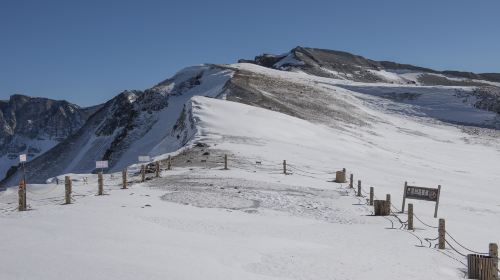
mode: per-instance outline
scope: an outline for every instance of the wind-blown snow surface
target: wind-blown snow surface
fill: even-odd
[[[493,143],[475,143],[475,139],[453,127],[373,109],[375,104],[387,104],[392,102],[378,98],[350,100],[362,111],[385,120],[365,127],[346,127],[342,131],[275,112],[227,101],[194,96],[191,106],[198,133],[193,141],[211,145],[209,162],[221,162],[217,152],[229,153],[229,170],[203,167],[195,157],[189,167],[174,167],[174,171],[163,171],[162,178],[131,185],[129,190],[119,190],[121,178],[116,174],[105,177],[107,196],[95,197],[96,179],[93,175],[74,175],[74,205],[61,205],[64,187],[51,184],[29,186],[28,198],[34,210],[22,213],[15,212],[16,192],[13,188],[0,194],[1,207],[0,232],[4,242],[0,242],[0,279],[11,279],[239,279],[462,279],[463,259],[451,250],[441,251],[430,248],[425,238],[435,238],[438,231],[415,221],[417,230],[411,234],[400,229],[396,218],[373,217],[363,199],[354,198],[345,185],[331,182],[334,171],[344,167],[363,183],[364,190],[374,185],[376,195],[381,198],[390,193],[395,204],[400,205],[403,182],[434,188],[438,183],[443,186],[439,216],[446,218],[448,231],[466,246],[486,252],[488,242],[498,242],[499,225],[493,223],[500,213],[499,197],[494,195],[500,176],[496,169],[500,158],[498,147]],[[425,222],[436,226],[432,203],[414,201],[416,214]],[[288,160],[290,175],[280,174],[282,159]],[[88,185],[83,184],[81,176],[90,176]]]
[[[375,85],[371,86],[365,85],[347,85],[342,86],[353,91],[377,96],[397,101],[405,104],[414,105],[423,116],[427,116],[448,122],[497,128],[500,128],[500,118],[497,113],[476,108],[473,106],[477,101],[476,97],[470,94],[473,88],[469,87],[424,86],[422,87],[408,87],[381,85]]]

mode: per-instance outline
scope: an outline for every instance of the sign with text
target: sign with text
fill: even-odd
[[[27,155],[26,154],[23,154],[19,155],[19,161],[22,162],[26,162],[27,160]]]
[[[108,161],[96,161],[96,167],[97,169],[101,169],[108,168]]]
[[[436,219],[438,210],[441,187],[440,185],[436,188],[430,188],[414,186],[407,185],[407,183],[405,182],[403,198],[402,212],[404,212],[406,198],[411,199],[430,201],[435,202],[435,207],[434,216]]]
[[[421,200],[433,201],[437,201],[438,195],[438,189],[436,188],[429,188],[413,186],[407,186],[406,189],[405,194],[406,192],[406,198]]]
[[[150,160],[150,156],[139,156],[138,158],[139,162],[149,162]]]

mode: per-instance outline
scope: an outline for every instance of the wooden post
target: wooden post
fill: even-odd
[[[283,174],[285,174],[286,176],[287,172],[287,167],[286,160],[283,160]]]
[[[370,196],[369,205],[373,205],[374,195],[374,187],[370,187]]]
[[[388,216],[391,212],[391,196],[390,194],[386,194],[386,203],[387,201],[386,206],[387,207],[386,211],[388,214]]]
[[[445,220],[443,219],[439,219],[438,234],[439,241],[438,244],[438,249],[445,249]]]
[[[127,189],[127,168],[126,168],[122,170],[122,189]]]
[[[103,193],[103,176],[102,172],[98,172],[98,195],[103,195],[104,191]]]
[[[341,175],[340,178],[339,182],[342,183],[348,182],[346,180],[346,170],[347,169],[343,168],[340,175]]]
[[[71,204],[71,200],[72,184],[70,177],[71,176],[65,176],[65,204]]]
[[[489,246],[489,256],[493,258],[494,260],[494,267],[495,267],[494,271],[496,272],[496,276],[497,276],[495,279],[498,279],[498,269],[499,269],[498,262],[499,261],[498,256],[498,247],[497,243],[490,243]]]
[[[19,203],[18,210],[21,211],[25,211],[27,210],[26,195],[26,185],[24,181],[25,180],[21,180],[19,184],[19,188],[18,193]]]
[[[437,218],[438,209],[439,205],[440,193],[441,189],[441,185],[438,185],[438,189],[436,202],[435,207],[434,218]]]
[[[361,195],[361,180],[358,180],[357,195],[359,198]]]
[[[492,258],[488,256],[483,256],[483,257],[479,259],[479,270],[478,272],[479,280],[497,280],[498,278],[498,271],[495,266],[494,261],[496,261]]]
[[[159,161],[156,161],[155,166],[155,173],[156,171],[155,176],[158,178],[160,175],[160,166]]]
[[[481,255],[477,254],[467,254],[467,273],[468,279],[491,280],[498,280],[498,270],[494,262],[498,262],[498,258],[494,258],[490,256]]]
[[[18,193],[18,211],[23,211],[25,210],[23,206],[24,205],[23,200],[23,181],[21,180],[19,184]]]
[[[228,170],[228,164],[227,160],[228,158],[226,153],[224,156],[224,170]]]
[[[27,184],[25,179],[23,179],[23,206],[24,210],[27,210]]]
[[[335,182],[340,183],[345,183],[346,181],[346,176],[345,178],[346,172],[344,168],[342,171],[337,171],[336,173],[336,177]]]
[[[387,201],[383,200],[374,200],[374,215],[377,216],[386,216],[390,213],[386,213],[387,208],[386,205]]]
[[[403,197],[402,208],[401,213],[404,213],[405,206],[406,194],[407,185],[408,185],[406,181],[405,180],[404,189]]]
[[[354,180],[353,175],[351,172],[350,176],[350,180],[349,185],[350,188],[353,188],[353,178]]]
[[[472,254],[468,254],[467,257],[468,279],[478,279],[479,269],[478,265],[479,266],[478,262],[479,262],[480,255]]]
[[[167,162],[167,170],[171,170],[171,157],[169,154]]]
[[[408,219],[407,224],[408,222],[408,228],[406,229],[410,230],[414,230],[413,223],[413,205],[414,204],[410,203],[408,205]]]
[[[145,180],[145,174],[146,170],[145,165],[141,165],[141,182],[144,182]]]

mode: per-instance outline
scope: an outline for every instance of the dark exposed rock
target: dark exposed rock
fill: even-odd
[[[93,111],[83,109],[78,106],[65,101],[58,101],[45,98],[36,98],[16,94],[18,95],[12,95],[8,101],[0,101],[0,149],[4,152],[10,146],[16,150],[15,145],[20,144],[11,142],[14,135],[21,136],[31,139],[48,139],[60,141],[77,131],[85,122],[89,115]]]
[[[102,107],[99,105],[87,108],[83,108],[65,101],[59,101],[45,98],[33,97],[17,94],[11,96],[8,100],[0,101],[0,157],[4,157],[8,161],[3,161],[0,167],[0,178],[2,178],[7,171],[7,175],[14,173],[16,170],[9,166],[17,163],[18,154],[27,154],[29,160],[33,159],[76,132],[82,127],[89,117]]]
[[[474,106],[480,109],[491,111],[500,114],[500,88],[491,86],[485,86],[483,87],[479,87],[474,90],[473,93],[477,100]]]
[[[265,67],[283,70],[293,70],[297,69],[306,73],[318,76],[337,78],[344,78],[355,81],[364,82],[384,82],[383,78],[372,73],[368,70],[415,71],[431,74],[440,74],[446,76],[440,78],[435,75],[423,77],[419,82],[429,85],[479,86],[488,84],[476,80],[483,80],[493,82],[500,82],[500,73],[484,73],[478,74],[470,72],[450,71],[437,71],[432,69],[406,64],[402,64],[389,61],[376,61],[357,55],[352,54],[347,52],[323,49],[300,47],[293,48],[287,55],[280,55],[265,54],[257,56],[252,60],[244,60],[241,62],[248,62],[257,64]],[[283,59],[289,54],[296,60],[303,63],[276,65]],[[446,77],[455,78],[462,78],[467,79],[462,81],[445,79]]]

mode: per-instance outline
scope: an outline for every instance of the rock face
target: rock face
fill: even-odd
[[[257,56],[252,60],[240,60],[240,62],[254,63],[266,67],[281,70],[305,72],[312,75],[333,78],[343,79],[360,82],[396,82],[380,72],[388,71],[390,73],[406,73],[408,72],[419,73],[418,81],[427,85],[432,85],[479,86],[489,84],[484,82],[500,82],[500,74],[496,73],[486,73],[478,74],[469,72],[449,71],[438,71],[431,69],[407,64],[403,64],[387,61],[376,61],[357,55],[346,52],[314,48],[299,47],[293,48],[290,52],[281,55],[265,54]],[[399,83],[413,83],[411,79],[406,80],[402,79]]]
[[[97,107],[86,109],[65,101],[58,101],[45,98],[37,98],[20,95],[12,95],[9,100],[4,101],[0,101],[0,157],[3,161],[0,165],[0,178],[3,178],[7,170],[13,165],[17,165],[18,155],[24,153],[28,155],[28,160],[33,159],[54,146],[76,132],[86,121],[90,114],[94,112]]]

